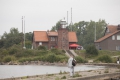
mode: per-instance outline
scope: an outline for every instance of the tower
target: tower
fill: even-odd
[[[65,20],[61,20],[61,24],[60,22],[61,25],[59,29],[58,30],[58,47],[59,49],[63,49],[68,50],[69,48],[69,43],[68,34],[68,30],[65,25],[66,25],[66,21]]]

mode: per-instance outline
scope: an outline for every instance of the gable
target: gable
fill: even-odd
[[[110,33],[114,33],[113,32],[117,31],[118,26],[116,25],[109,25],[106,27],[105,34],[106,35]]]
[[[119,32],[120,32],[120,30],[116,31],[112,33],[108,34],[101,38],[94,42],[100,42],[114,35]]]
[[[33,31],[34,41],[37,42],[48,42],[47,32],[45,31]]]
[[[68,32],[69,43],[70,42],[78,42],[77,37],[75,32]]]

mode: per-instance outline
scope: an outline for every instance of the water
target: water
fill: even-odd
[[[0,79],[8,78],[15,77],[29,76],[34,75],[48,74],[59,73],[60,71],[64,71],[68,72],[69,70],[69,68],[68,67],[58,66],[49,66],[35,65],[0,65]],[[76,66],[75,69],[75,71],[79,71],[92,70],[106,68],[104,66],[100,66],[86,65],[79,65],[81,66]]]

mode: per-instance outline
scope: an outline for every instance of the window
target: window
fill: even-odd
[[[116,46],[116,50],[120,50],[120,46]]]
[[[117,40],[120,40],[120,35],[117,35]]]
[[[42,42],[39,42],[39,45],[42,45]]]
[[[55,41],[55,37],[51,37],[51,41]]]
[[[115,36],[113,34],[112,39],[113,40],[115,40]]]

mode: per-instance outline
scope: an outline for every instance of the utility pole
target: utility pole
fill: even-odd
[[[95,24],[95,36],[94,41],[96,41],[96,21]]]
[[[22,50],[23,48],[23,15],[22,17]]]
[[[73,25],[72,20],[72,7],[71,9],[71,26],[70,24],[71,28],[71,32],[72,30],[72,23]]]
[[[25,15],[24,17],[24,47],[22,48],[26,49],[25,44]]]
[[[67,28],[68,26],[68,10],[67,12]]]

